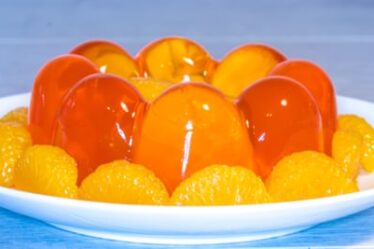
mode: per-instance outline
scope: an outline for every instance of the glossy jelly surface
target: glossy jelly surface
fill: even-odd
[[[115,43],[110,41],[102,40],[94,40],[85,42],[72,49],[71,54],[77,54],[83,56],[87,58],[97,65],[102,73],[111,73],[124,78],[135,77],[139,76],[138,67],[134,60],[122,47]]]
[[[134,161],[144,165],[154,171],[157,176],[164,182],[170,193],[184,179],[201,168],[214,164],[241,165],[254,170],[252,148],[244,123],[236,107],[223,94],[206,84],[186,83],[176,85],[165,92],[158,98],[152,102],[144,118],[140,135],[137,139],[134,150]]]
[[[197,82],[207,82],[213,72],[215,64],[208,52],[198,44],[185,38],[177,37],[169,37],[151,43],[142,49],[137,56],[141,74],[146,77],[151,77],[157,79],[175,83],[188,81]]]
[[[66,92],[81,79],[85,76],[99,72],[98,71],[97,67],[91,62],[85,58],[77,55],[63,55],[49,61],[39,72],[35,80],[33,87],[28,119],[28,125],[32,138],[34,144],[50,144],[52,141],[52,131],[56,118],[56,114]]]
[[[327,154],[331,154],[332,138],[337,126],[337,112],[335,92],[332,82],[324,70],[317,65],[311,62],[303,60],[288,60],[279,64],[272,70],[271,75],[279,75],[289,77],[296,80],[305,86],[315,98],[321,112],[324,133],[325,151]]]
[[[136,89],[121,78],[111,75],[98,73],[85,78],[74,88],[68,93],[66,97],[59,113],[55,135],[54,144],[61,147],[77,160],[79,172],[79,182],[101,164],[109,162],[118,159],[131,159],[133,140],[133,134],[138,127],[144,110],[144,101]]]
[[[266,178],[269,174],[276,163],[284,156],[294,152],[308,150],[323,151],[323,142],[321,116],[317,105],[312,95],[299,83],[293,80],[283,77],[273,77],[263,78],[249,87],[238,97],[237,106],[242,112],[245,118],[245,123],[248,129],[249,135],[253,145],[255,160],[258,167],[261,177]]]
[[[234,50],[224,57],[222,61],[218,65],[212,79],[212,84],[228,96],[233,97],[237,97],[246,87],[262,77],[266,76],[273,67],[280,62],[286,60],[285,56],[273,48],[265,45],[257,44],[247,44]]]

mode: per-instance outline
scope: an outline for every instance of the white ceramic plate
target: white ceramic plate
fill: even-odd
[[[256,240],[293,233],[310,227],[320,223],[329,221],[355,213],[374,206],[374,174],[370,175],[361,174],[359,178],[361,192],[334,197],[284,203],[234,206],[208,207],[190,207],[154,206],[111,204],[65,199],[29,193],[6,188],[0,187],[0,206],[10,210],[45,222],[62,229],[85,235],[110,239],[147,243],[187,244],[222,243]],[[345,97],[338,97],[339,113],[355,113],[363,116],[374,125],[374,104],[367,102]],[[9,97],[0,98],[0,115],[15,107],[28,105],[29,99],[28,93]]]

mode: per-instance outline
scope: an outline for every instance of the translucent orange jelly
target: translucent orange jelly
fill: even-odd
[[[151,43],[142,49],[137,56],[141,74],[146,77],[150,77],[174,83],[191,81],[194,82],[207,82],[214,69],[215,63],[207,51],[198,44],[188,39],[177,37],[168,37]]]
[[[229,101],[219,92],[208,85],[187,83],[176,85],[163,94],[151,104],[144,118],[140,135],[137,139],[134,150],[134,161],[143,164],[155,172],[157,176],[161,178],[171,193],[181,180],[187,177],[193,172],[209,165],[219,163],[231,165],[242,165],[254,169],[252,158],[252,147],[248,137],[246,129],[238,111],[233,104]]]
[[[50,144],[52,141],[52,131],[58,111],[65,93],[82,78],[88,75],[98,72],[98,70],[94,64],[83,57],[75,55],[63,55],[48,62],[39,72],[34,83],[29,111],[29,117],[28,124],[32,139],[34,144]]]
[[[270,74],[275,75],[287,76],[296,80],[305,86],[311,93],[316,100],[317,103],[321,112],[324,134],[325,152],[331,155],[331,144],[332,138],[337,126],[337,112],[334,86],[328,76],[324,71],[324,70],[317,65],[311,62],[303,60],[297,60],[288,60],[277,65]]]
[[[247,88],[238,98],[237,105],[243,113],[245,118],[245,123],[248,129],[250,138],[254,149],[255,161],[259,168],[259,172],[262,177],[266,178],[277,161],[284,156],[294,152],[308,150],[323,151],[323,143],[321,117],[317,104],[311,94],[299,83],[291,79],[277,76],[265,78]]]
[[[133,77],[139,76],[138,67],[134,60],[122,47],[115,43],[109,41],[101,40],[94,40],[92,41],[85,42],[72,49],[71,53],[80,55],[85,57],[89,59],[96,64],[99,68],[101,72],[106,73],[112,73],[116,75],[120,76],[124,78]]]
[[[131,159],[132,147],[134,142],[133,137],[134,130],[138,128],[138,121],[143,114],[144,106],[144,101],[134,87],[120,78],[112,75],[100,74],[95,74],[85,78],[74,88],[67,95],[58,115],[57,125],[55,133],[54,144],[63,148],[78,161],[79,181],[80,181],[98,166],[103,163],[118,159]]]
[[[222,61],[218,65],[212,78],[212,84],[228,96],[233,97],[237,97],[246,87],[262,77],[266,76],[273,67],[280,62],[286,60],[285,56],[273,48],[262,44],[247,44],[232,51],[224,57]]]

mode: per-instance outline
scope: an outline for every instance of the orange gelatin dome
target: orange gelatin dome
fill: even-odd
[[[208,52],[198,44],[185,38],[177,37],[167,37],[151,43],[142,49],[137,56],[141,74],[146,77],[151,77],[157,79],[175,83],[182,82],[207,82],[213,72],[215,64]]]
[[[279,75],[293,78],[305,86],[311,93],[316,100],[317,103],[321,112],[324,134],[325,151],[327,154],[331,154],[331,144],[332,138],[337,126],[337,112],[335,92],[333,84],[324,70],[317,65],[311,62],[303,60],[297,60],[288,60],[277,65],[269,75]]]
[[[130,159],[132,150],[133,140],[133,132],[137,129],[139,118],[143,115],[144,105],[144,101],[136,89],[128,83],[116,76],[103,74],[95,74],[85,78],[75,87],[68,93],[61,107],[59,114],[55,133],[54,144],[61,147],[77,160],[79,171],[79,181],[95,170],[98,165],[118,159]]]
[[[179,182],[187,177],[192,173],[206,166],[213,164],[242,165],[254,170],[252,158],[252,147],[248,137],[247,132],[238,111],[232,103],[222,94],[208,85],[191,83],[177,85],[163,94],[151,104],[144,118],[140,136],[135,144],[134,155],[135,162],[145,165],[155,172],[158,177],[162,180],[171,193]]]
[[[35,80],[33,87],[31,101],[29,109],[28,125],[32,138],[34,144],[50,144],[52,141],[52,131],[55,123],[56,115],[61,104],[63,98],[67,91],[81,79],[86,76],[98,72],[98,70],[94,64],[83,57],[76,55],[64,55],[53,59],[46,64],[39,72]]]
[[[246,87],[262,77],[266,76],[273,67],[287,58],[285,56],[273,48],[262,44],[247,44],[234,50],[224,57],[217,67],[212,80],[212,84],[230,97],[237,97]]]
[[[77,54],[83,56],[87,58],[96,64],[99,68],[101,72],[106,73],[112,73],[116,75],[120,76],[124,78],[135,77],[139,76],[138,68],[133,58],[119,45],[115,43],[109,41],[101,40],[94,40],[85,42],[72,49],[71,54]]]
[[[295,81],[285,77],[278,76],[265,78],[247,88],[238,98],[237,105],[243,113],[245,117],[245,122],[253,145],[256,164],[259,166],[259,173],[265,179],[271,171],[274,165],[284,156],[294,152],[308,150],[323,151],[323,143],[321,117],[318,107],[313,97],[302,85]]]

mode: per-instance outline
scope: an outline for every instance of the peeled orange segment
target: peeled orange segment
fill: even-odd
[[[299,151],[308,150],[323,151],[323,139],[321,117],[318,107],[314,99],[305,87],[290,78],[279,77],[267,77],[250,86],[237,98],[237,105],[244,117],[244,121],[248,129],[248,133],[253,145],[255,161],[259,168],[259,173],[263,178],[267,177],[279,159],[291,153]]]
[[[22,190],[42,194],[49,195],[72,198],[77,198],[78,189],[76,184],[77,180],[77,169],[75,160],[64,151],[57,147],[46,145],[35,145],[26,149],[25,153],[20,159],[16,165],[14,183],[16,188]]]
[[[150,78],[144,78],[138,77],[136,78],[130,78],[129,81],[132,85],[134,85],[146,100],[151,101],[158,97],[160,94],[172,85],[172,83]]]
[[[137,56],[140,71],[143,76],[174,83],[190,81],[195,82],[207,82],[214,69],[215,63],[207,51],[197,43],[182,37],[168,37],[152,42],[141,50]]]
[[[340,115],[338,122],[338,129],[341,130],[352,131],[358,133],[362,136],[363,140],[363,145],[362,152],[360,158],[360,162],[365,170],[370,172],[374,172],[374,130],[372,126],[363,118],[356,115]]]
[[[15,166],[21,157],[24,152],[31,144],[31,139],[30,135],[25,127],[19,124],[12,122],[7,123],[5,122],[0,122],[0,182],[0,186],[6,186],[8,187],[13,186],[14,180],[14,174]]]
[[[285,157],[277,163],[273,171],[267,180],[266,183],[270,196],[279,201],[289,201],[315,198],[331,196],[349,193],[358,191],[356,181],[347,176],[345,171],[340,167],[336,161],[322,153],[320,153],[313,151],[303,151]]]
[[[337,126],[337,112],[335,92],[333,84],[325,71],[317,65],[309,61],[292,59],[291,60],[287,60],[275,66],[269,75],[278,75],[292,78],[304,85],[311,93],[316,100],[321,113],[324,133],[325,152],[331,155],[331,148],[332,138]]]
[[[77,54],[83,56],[87,58],[97,65],[102,73],[111,73],[120,76],[124,78],[135,77],[139,76],[138,68],[133,58],[119,45],[113,42],[104,40],[93,40],[82,43],[76,47],[70,52],[73,54]]]
[[[251,169],[255,167],[252,161],[252,147],[240,115],[236,107],[219,92],[207,84],[191,83],[186,83],[174,86],[165,92],[151,103],[144,118],[142,128],[134,149],[134,161],[149,168],[164,182],[170,193],[184,179],[194,172],[214,163],[219,163],[233,165],[242,165]]]
[[[244,167],[238,166],[212,165],[193,174],[179,185],[175,190],[171,198],[171,204],[180,205],[193,205],[198,206],[202,205],[206,206],[217,205],[227,205],[248,204],[269,202],[270,199],[264,184],[256,174]]]
[[[17,108],[12,110],[7,113],[2,117],[1,116],[0,122],[4,123],[13,123],[17,124],[26,128],[27,126],[27,118],[28,108],[26,107],[19,107]]]
[[[31,101],[29,109],[29,121],[28,125],[34,144],[50,144],[53,136],[52,131],[55,124],[56,114],[62,102],[63,97],[68,90],[80,80],[86,76],[98,72],[98,70],[96,66],[86,58],[76,55],[63,55],[48,62],[39,72],[33,86]]]
[[[332,144],[332,155],[335,160],[340,163],[345,171],[346,171],[347,175],[353,179],[357,177],[359,171],[360,165],[360,160],[363,150],[363,137],[357,132],[352,131],[348,130],[337,130],[334,134]]]
[[[63,148],[78,161],[79,181],[95,170],[99,165],[105,163],[118,159],[127,159],[131,158],[132,146],[134,142],[133,137],[134,130],[138,128],[139,121],[143,114],[144,106],[144,101],[136,89],[131,85],[119,77],[112,75],[98,73],[85,78],[74,88],[70,91],[61,107],[57,117],[57,124],[55,133],[54,144]]]
[[[116,203],[137,204],[153,204],[158,205],[167,203],[169,199],[168,193],[162,182],[149,170],[143,166],[126,162],[121,160],[99,166],[95,171],[86,178],[85,178],[80,187],[79,194],[80,198],[87,200]]]
[[[286,59],[285,56],[273,48],[265,45],[257,44],[247,44],[234,50],[224,57],[222,61],[217,66],[211,83],[229,97],[236,97],[248,86],[266,75],[272,70],[274,66]]]

